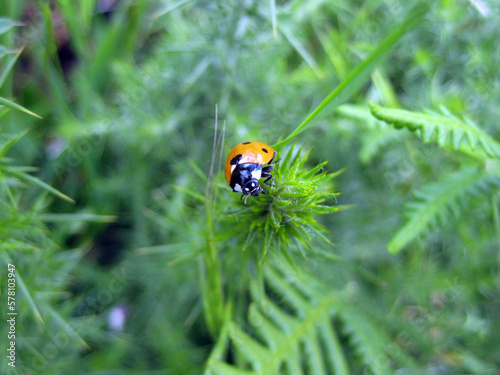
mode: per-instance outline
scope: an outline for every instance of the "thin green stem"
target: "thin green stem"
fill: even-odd
[[[206,322],[211,335],[215,338],[219,335],[223,320],[224,314],[224,302],[222,290],[222,283],[221,270],[217,255],[217,248],[215,238],[215,229],[213,217],[213,204],[211,196],[207,195],[205,203],[206,205],[206,248],[204,260],[206,271],[206,278],[207,284],[201,286],[204,293],[204,310]],[[202,278],[202,283],[206,281]]]
[[[338,106],[348,99],[361,88],[381,60],[389,51],[394,44],[405,34],[418,24],[418,22],[426,12],[428,8],[424,4],[419,2],[409,13],[406,19],[387,36],[371,54],[348,75],[346,79],[339,84],[306,118],[288,137],[272,146],[274,148],[278,148],[288,143],[295,137],[313,125],[313,120],[324,110],[326,106],[331,105],[332,109]]]

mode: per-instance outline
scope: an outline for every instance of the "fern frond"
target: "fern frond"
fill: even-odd
[[[374,118],[371,113],[365,105],[357,105],[347,104],[339,107],[337,110],[338,115],[342,117],[351,120],[363,127],[363,131],[360,140],[359,160],[364,164],[369,164],[380,151],[380,150],[401,139],[403,134],[384,122]]]
[[[480,169],[473,167],[465,167],[452,173],[444,175],[439,181],[423,186],[420,190],[415,193],[415,201],[411,202],[406,205],[406,213],[407,221],[393,236],[387,245],[387,247],[391,253],[396,253],[400,250],[413,239],[423,233],[428,229],[433,229],[440,223],[445,221],[450,211],[456,215],[461,211],[460,202],[465,199],[465,195],[477,193],[479,190],[487,188],[490,184],[500,184],[500,171],[498,167]]]
[[[370,373],[384,375],[392,373],[390,357],[387,351],[390,341],[373,323],[348,300],[309,275],[301,277],[285,262],[281,262],[279,266],[264,265],[264,274],[265,292],[250,307],[248,313],[248,330],[233,321],[228,323],[228,331],[226,348],[234,350],[231,363],[226,363],[221,356],[211,356],[204,375],[262,375],[295,374],[313,375],[332,374],[347,375],[351,373],[348,363],[364,366]],[[345,333],[352,343],[351,350],[346,351],[341,342],[335,321],[340,321],[346,329]],[[251,285],[252,294],[260,293],[258,282],[254,281]],[[352,353],[348,359],[346,352]]]
[[[205,373],[205,375],[253,375],[257,374],[254,371],[244,370],[230,365],[218,360],[211,360],[209,369]]]
[[[389,341],[372,325],[370,321],[356,310],[349,307],[344,309],[344,313],[340,315],[345,324],[345,332],[349,335],[351,343],[357,350],[365,364],[369,365],[375,375],[386,375],[391,373],[389,357],[385,353],[384,348],[388,348]]]
[[[478,150],[482,150],[489,157],[500,158],[500,144],[486,133],[474,125],[470,121],[464,122],[452,116],[445,117],[441,115],[412,112],[404,110],[383,108],[372,103],[369,103],[373,115],[377,118],[391,124],[397,129],[406,128],[412,131],[418,131],[418,135],[424,143],[435,142],[442,148],[450,147],[455,150],[463,151],[477,157],[484,158],[484,155]],[[467,139],[468,146],[465,144],[464,139]]]

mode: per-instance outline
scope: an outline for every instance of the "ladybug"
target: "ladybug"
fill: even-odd
[[[247,141],[237,145],[230,151],[225,164],[225,175],[227,182],[235,192],[241,192],[245,203],[249,195],[258,196],[262,193],[267,194],[258,183],[261,178],[266,178],[265,182],[267,185],[269,180],[274,179],[271,173],[273,166],[278,161],[272,162],[277,153],[273,148],[261,142],[253,141]]]

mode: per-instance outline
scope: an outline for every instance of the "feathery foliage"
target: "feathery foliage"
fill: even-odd
[[[500,158],[500,144],[479,128],[470,121],[466,123],[455,118],[448,114],[446,117],[438,114],[431,114],[419,113],[396,109],[383,108],[372,103],[369,104],[373,115],[379,119],[391,124],[398,129],[406,128],[412,131],[418,131],[418,135],[424,143],[435,142],[442,148],[448,147],[454,150],[461,150],[465,147],[471,151],[468,152],[478,157],[485,156],[479,151],[481,150],[489,157]],[[468,148],[463,144],[466,139],[468,142]]]
[[[113,1],[0,1],[0,295],[5,296],[5,263],[14,263],[18,271],[17,298],[19,316],[16,368],[11,369],[5,356],[0,359],[1,373],[87,374],[257,374],[262,373],[333,374],[458,374],[497,375],[500,338],[498,250],[500,234],[498,118],[500,42],[499,8],[494,1],[298,1]],[[274,186],[264,186],[268,194],[249,198],[246,205],[228,188],[218,166],[231,146],[246,140],[258,140],[274,146],[282,160],[274,168]],[[225,139],[211,143],[215,107],[219,123],[225,123]],[[401,108],[448,108],[440,112],[408,111]],[[5,316],[6,303],[0,302],[0,312]],[[4,320],[0,321],[0,332],[7,332]]]
[[[299,278],[292,268],[268,263],[265,267],[264,274],[267,293],[263,298],[248,307],[248,325],[231,321],[226,322],[219,340],[223,340],[226,351],[230,351],[232,360],[228,364],[227,355],[219,349],[213,353],[207,363],[205,375],[250,374],[351,374],[352,364],[359,362],[373,373],[379,375],[392,373],[389,356],[386,350],[389,342],[386,336],[370,322],[370,317],[360,312],[344,293],[336,293],[307,273],[307,277]],[[345,334],[352,345],[352,353],[345,346]],[[251,288],[256,299],[257,284],[253,282]]]
[[[370,102],[370,107],[374,116],[392,125],[398,129],[406,128],[412,131],[416,131],[424,143],[435,142],[442,148],[465,152],[472,160],[470,166],[463,167],[457,171],[445,174],[437,181],[424,186],[414,193],[416,200],[406,205],[405,209],[406,223],[393,235],[386,247],[393,253],[398,252],[414,238],[428,231],[436,229],[438,223],[442,225],[451,211],[457,218],[465,205],[469,195],[490,194],[490,187],[500,185],[500,173],[499,164],[497,160],[500,156],[500,144],[469,121],[465,123],[448,114],[447,117],[434,114],[427,114],[411,112],[403,110],[383,108]],[[474,159],[479,159],[480,164],[474,163]],[[468,142],[468,146],[464,145],[465,138]],[[496,159],[486,159],[490,157]]]
[[[427,5],[423,2],[418,1],[414,7],[408,11],[406,18],[390,33],[364,61],[354,69],[350,73],[306,118],[290,135],[283,140],[277,143],[274,147],[282,146],[287,143],[302,132],[313,125],[319,114],[323,112],[331,111],[348,99],[364,84],[366,79],[385,56],[394,44],[403,36],[418,24],[427,11]]]
[[[394,254],[407,245],[410,240],[422,234],[435,229],[447,221],[447,216],[451,213],[457,218],[467,205],[468,196],[475,196],[487,193],[493,185],[500,186],[500,170],[497,162],[496,166],[485,169],[469,166],[442,176],[438,181],[425,185],[414,194],[415,200],[405,205],[405,214],[407,221],[393,236],[387,245],[388,249]]]
[[[0,73],[0,89],[1,89],[12,70],[16,61],[22,52],[23,48],[19,48],[18,50],[10,50],[6,47],[0,43],[0,62],[2,63]],[[0,112],[3,106],[21,111],[26,113],[35,117],[41,118],[40,116],[27,109],[20,105],[12,101],[0,96]],[[8,31],[14,27],[19,26],[23,24],[9,19],[0,17],[0,36]],[[14,55],[7,60],[8,55]]]
[[[13,264],[15,284],[14,304],[7,306],[7,302],[1,304],[0,311],[4,317],[9,312],[16,311],[17,329],[26,324],[32,328],[30,335],[16,333],[10,342],[15,341],[17,353],[23,353],[17,365],[29,371],[38,371],[46,373],[57,373],[59,364],[69,358],[78,361],[78,350],[88,349],[89,347],[78,331],[87,323],[70,318],[70,313],[75,305],[68,297],[65,287],[69,274],[80,258],[79,252],[68,253],[63,256],[57,255],[57,246],[51,239],[48,231],[39,218],[46,204],[44,194],[36,198],[33,204],[25,208],[23,200],[31,187],[41,188],[62,198],[70,199],[45,183],[29,175],[32,168],[14,166],[12,160],[5,157],[7,153],[22,137],[26,133],[16,136],[8,136],[4,134],[0,143],[0,262],[3,271]],[[1,368],[9,369],[7,357],[3,355],[0,361]],[[45,349],[52,337],[53,341],[50,354]],[[60,306],[58,310],[53,310],[56,303]]]

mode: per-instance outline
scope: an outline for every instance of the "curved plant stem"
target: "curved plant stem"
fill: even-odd
[[[224,307],[224,303],[222,291],[221,271],[217,256],[217,249],[215,239],[215,231],[213,219],[213,208],[211,199],[206,199],[206,249],[204,258],[206,270],[206,277],[202,277],[202,289],[204,296],[203,300],[205,317],[209,331],[213,337],[217,337],[222,323]]]
[[[409,13],[405,20],[388,35],[370,55],[347,76],[345,80],[340,83],[306,118],[288,137],[272,146],[274,148],[279,148],[288,143],[295,137],[313,125],[313,120],[316,120],[319,114],[329,105],[331,110],[343,103],[359,90],[382,59],[399,39],[418,24],[418,22],[426,12],[428,8],[424,3],[419,2]]]

